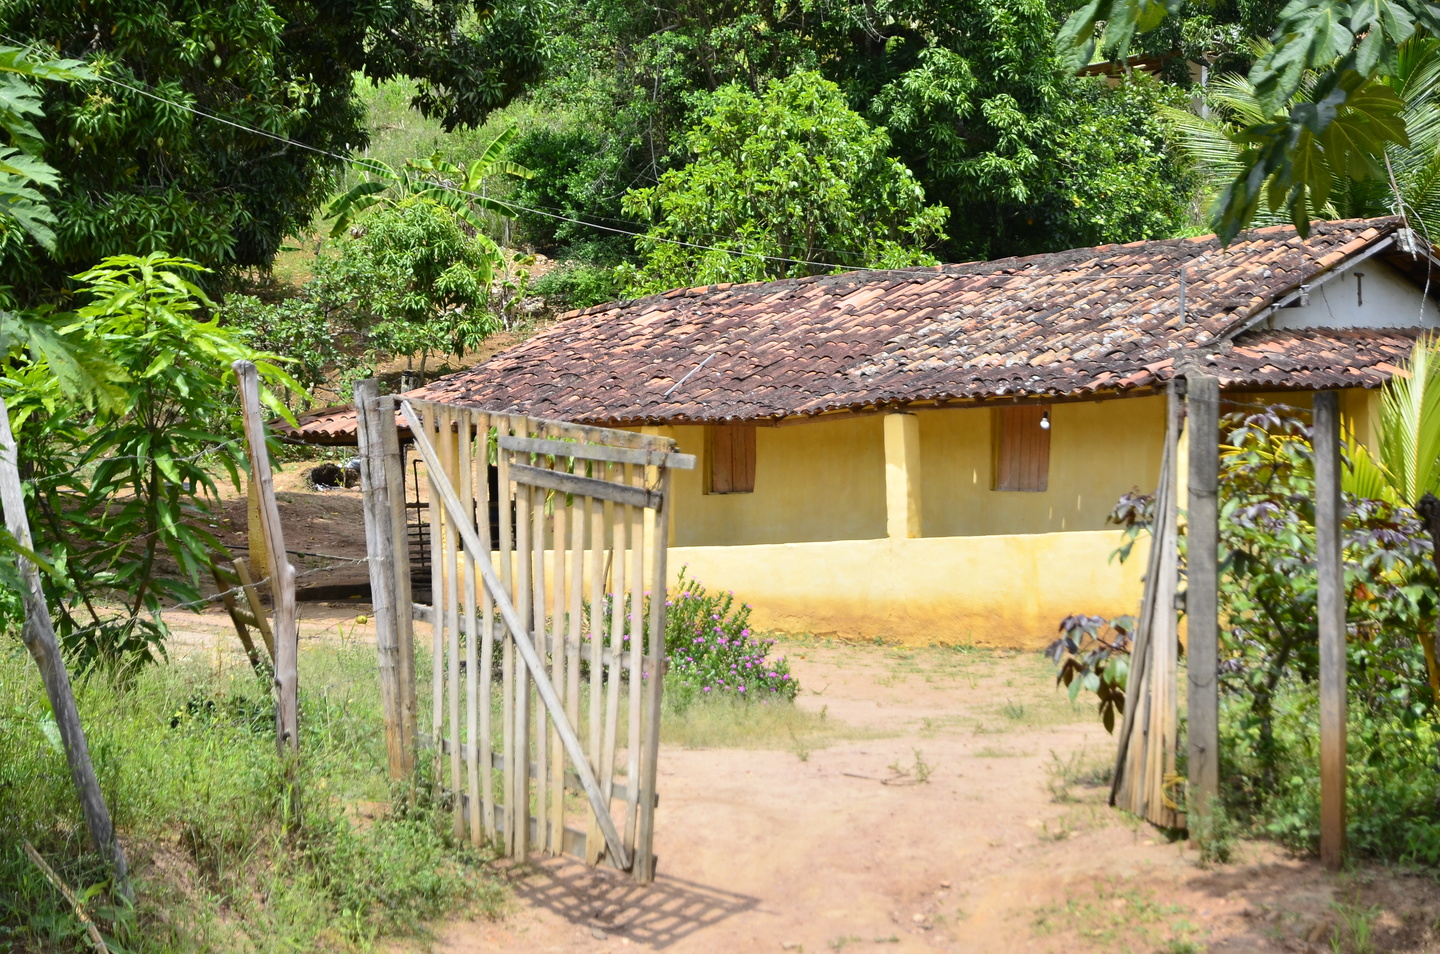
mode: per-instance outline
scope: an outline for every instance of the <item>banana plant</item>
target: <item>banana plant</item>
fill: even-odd
[[[1437,571],[1440,571],[1440,459],[1440,338],[1426,336],[1418,340],[1406,365],[1386,384],[1381,396],[1378,457],[1348,433],[1346,442],[1350,449],[1350,466],[1342,469],[1342,485],[1347,492],[1359,496],[1412,507],[1425,523],[1434,547]],[[1437,657],[1435,633],[1421,635],[1431,688],[1440,702],[1440,661]]]
[[[347,231],[363,211],[380,204],[396,204],[412,196],[423,196],[454,211],[461,220],[484,236],[485,223],[479,213],[484,210],[507,216],[513,212],[511,205],[484,195],[483,188],[486,177],[499,174],[526,179],[533,178],[533,171],[502,157],[518,132],[518,128],[512,126],[495,137],[467,167],[462,167],[441,157],[438,150],[428,157],[408,160],[398,169],[376,159],[356,160],[353,166],[371,177],[334,199],[326,215],[334,221],[330,235],[335,238]]]

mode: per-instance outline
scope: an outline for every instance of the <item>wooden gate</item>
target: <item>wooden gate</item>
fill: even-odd
[[[666,558],[670,469],[695,466],[666,438],[419,401],[400,401],[397,408],[427,474],[432,605],[415,607],[415,619],[432,623],[430,724],[435,787],[452,806],[455,835],[499,844],[511,858],[564,853],[631,872],[642,883],[654,879],[653,837],[664,656]],[[376,428],[397,426],[391,399],[366,396],[373,403],[361,417],[375,447]],[[388,544],[396,568],[408,557],[403,535]],[[393,705],[403,745],[403,701]],[[376,527],[395,526],[376,509]],[[382,677],[387,668],[381,635]]]

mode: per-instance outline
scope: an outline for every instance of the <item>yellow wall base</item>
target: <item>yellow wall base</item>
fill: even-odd
[[[1121,537],[1117,529],[1024,535],[839,541],[743,546],[670,548],[671,581],[680,567],[711,590],[729,590],[754,607],[754,622],[759,629],[867,640],[877,637],[902,645],[961,644],[1027,649],[1041,648],[1055,638],[1061,618],[1076,613],[1114,616],[1139,613],[1146,548],[1139,544],[1124,565],[1109,560]]]

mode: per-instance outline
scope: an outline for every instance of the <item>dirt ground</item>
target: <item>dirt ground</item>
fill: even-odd
[[[434,924],[432,940],[396,948],[460,954],[491,951],[620,952],[632,949],[680,952],[778,951],[1127,952],[1367,951],[1440,953],[1440,888],[1435,875],[1361,865],[1335,876],[1266,842],[1240,843],[1233,863],[1204,869],[1194,850],[1108,808],[1104,771],[1114,747],[1087,703],[1072,707],[1055,687],[1052,668],[1039,655],[790,642],[781,644],[804,688],[797,705],[825,718],[826,730],[763,748],[662,746],[656,844],[660,878],[642,890],[616,874],[553,858],[506,870],[515,897],[502,920]],[[303,465],[292,464],[277,480],[279,501],[303,586],[365,581],[364,544],[360,497],[354,489],[312,493],[303,485]],[[366,602],[343,599],[301,603],[301,640],[374,639]],[[235,639],[223,612],[213,606],[203,615],[173,613],[174,651],[233,652]],[[229,500],[223,528],[233,545],[243,546],[244,497]]]
[[[615,876],[554,858],[508,872],[516,896],[512,913],[500,921],[438,924],[434,949],[449,954],[490,951],[619,952],[634,948],[678,952],[875,950],[972,952],[1439,951],[1440,886],[1430,877],[1367,867],[1330,877],[1314,862],[1257,842],[1239,845],[1237,862],[1206,870],[1194,851],[1108,809],[1101,774],[1113,747],[1087,705],[1072,709],[1054,686],[1047,662],[1037,657],[862,647],[789,646],[804,692],[798,704],[841,724],[838,741],[811,750],[800,737],[786,750],[662,748],[657,883],[642,890]]]

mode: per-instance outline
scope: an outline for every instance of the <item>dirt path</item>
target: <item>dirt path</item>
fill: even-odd
[[[1331,878],[1314,865],[1263,845],[1242,845],[1239,862],[1216,870],[1199,869],[1194,852],[1103,807],[1108,788],[1098,778],[1112,745],[1086,705],[1072,709],[1054,687],[1048,664],[1036,657],[847,647],[789,647],[805,692],[798,704],[842,725],[826,748],[797,737],[781,750],[663,748],[657,838],[660,878],[648,890],[558,859],[509,872],[517,899],[513,913],[500,922],[457,922],[436,927],[435,950],[454,953],[488,951],[768,951],[1153,952],[1285,950],[1367,950],[1354,932],[1369,929],[1375,951],[1440,951],[1435,939],[1440,899],[1434,880],[1367,869]]]

